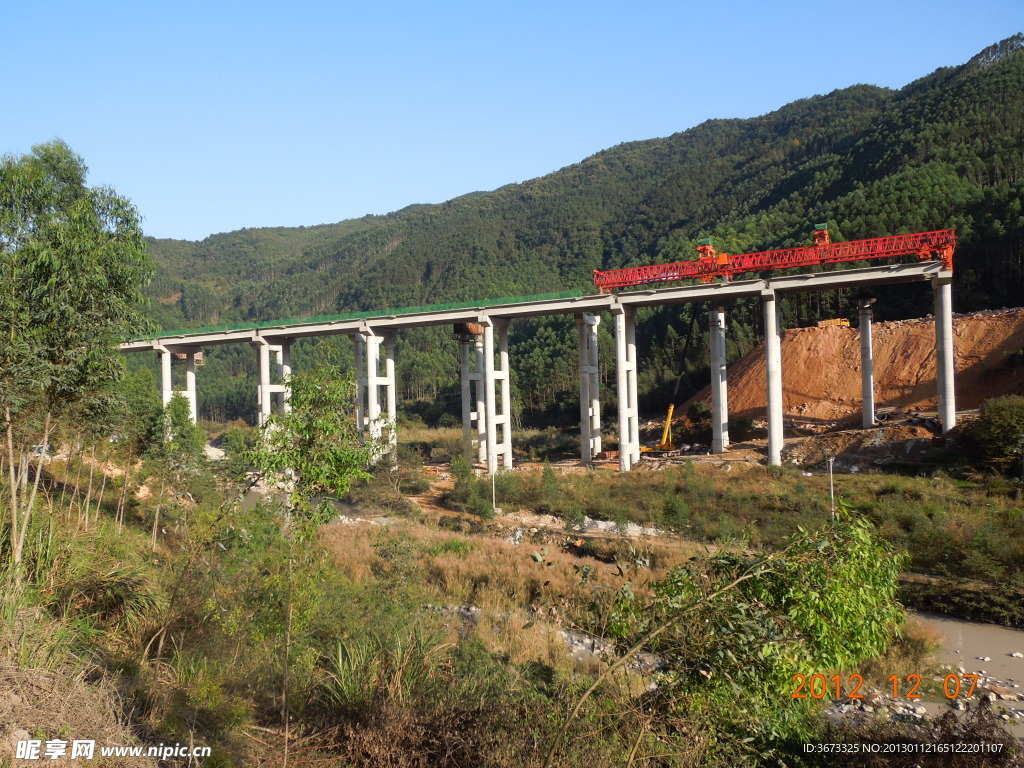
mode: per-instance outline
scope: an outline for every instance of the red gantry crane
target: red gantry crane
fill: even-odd
[[[594,284],[604,293],[620,287],[693,279],[708,283],[718,278],[728,279],[746,273],[873,259],[915,256],[920,260],[941,260],[945,269],[951,270],[955,243],[955,230],[948,230],[900,235],[836,243],[831,242],[826,224],[818,224],[814,232],[814,245],[810,246],[737,255],[716,252],[710,238],[698,242],[698,259],[690,261],[605,271],[594,270]]]

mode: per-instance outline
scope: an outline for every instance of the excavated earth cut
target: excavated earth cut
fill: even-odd
[[[827,424],[858,418],[861,410],[860,332],[855,327],[792,328],[784,332],[781,343],[785,416],[788,423]],[[1024,369],[1007,366],[1008,354],[1024,347],[1024,308],[954,315],[957,410],[977,409],[987,398],[1009,394],[1024,394]],[[929,318],[873,324],[873,344],[876,411],[889,408],[928,411],[937,407],[934,322]],[[728,368],[728,399],[730,420],[743,418],[766,419],[766,375],[763,343]],[[681,407],[683,414],[694,400],[710,402],[710,387],[706,387]]]

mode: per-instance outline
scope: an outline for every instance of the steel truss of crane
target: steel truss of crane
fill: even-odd
[[[730,279],[740,274],[863,260],[914,256],[921,260],[941,260],[945,269],[951,270],[955,245],[955,231],[951,229],[834,243],[828,241],[827,230],[821,228],[815,232],[816,245],[738,255],[715,252],[709,241],[703,241],[698,248],[700,258],[689,261],[605,271],[594,270],[594,284],[604,293],[616,288],[646,284],[696,279],[708,284],[716,278]]]

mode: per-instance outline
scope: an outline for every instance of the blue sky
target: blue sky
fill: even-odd
[[[138,205],[148,235],[192,239],[245,227],[315,225],[431,202],[541,176],[620,142],[666,136],[711,118],[755,116],[800,98],[861,82],[897,88],[942,66],[961,64],[987,45],[1024,30],[1022,0],[809,2],[563,1],[471,2],[229,2],[180,0],[175,3],[8,0],[0,8],[5,37],[0,59],[6,113],[0,127],[0,153],[17,154],[58,136],[86,159],[92,184],[109,184]]]

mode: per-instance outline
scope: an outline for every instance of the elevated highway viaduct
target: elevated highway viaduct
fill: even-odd
[[[602,449],[598,369],[597,329],[603,313],[611,313],[615,326],[619,469],[627,472],[640,458],[635,315],[637,308],[710,301],[711,352],[713,452],[722,452],[728,446],[724,308],[728,301],[743,297],[759,297],[764,311],[768,438],[768,465],[780,465],[783,442],[783,407],[778,298],[787,294],[928,281],[934,290],[939,419],[944,433],[955,425],[955,401],[951,287],[952,274],[939,260],[856,269],[586,296],[562,294],[488,301],[473,305],[384,310],[306,320],[255,323],[220,329],[159,333],[151,337],[122,343],[123,352],[155,351],[160,356],[162,397],[165,404],[173,397],[172,360],[175,356],[186,360],[185,388],[182,392],[196,414],[196,355],[205,346],[235,343],[253,344],[259,353],[258,411],[261,424],[276,408],[287,410],[291,344],[297,339],[333,335],[352,336],[356,350],[356,377],[359,387],[357,426],[370,438],[396,443],[396,397],[394,335],[400,329],[448,324],[459,330],[463,428],[468,450],[475,452],[491,474],[512,464],[510,373],[508,326],[515,319],[560,314],[575,315],[578,328],[582,460],[591,461]],[[865,426],[874,423],[873,360],[870,338],[871,308],[866,302],[861,305],[861,364]]]

